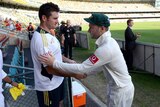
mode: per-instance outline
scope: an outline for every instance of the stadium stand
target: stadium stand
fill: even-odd
[[[63,20],[70,19],[72,16],[72,22],[77,25],[82,24],[84,23],[83,19],[84,17],[88,17],[88,14],[94,12],[101,12],[106,14],[112,19],[135,18],[156,18],[160,17],[160,9],[156,8],[151,4],[147,3],[136,3],[138,2],[132,3],[119,3],[113,2],[115,3],[103,2],[86,2],[80,1],[82,2],[77,1],[61,0],[54,0],[54,3],[58,4],[60,6],[61,12],[60,17],[60,21]],[[9,17],[9,15],[12,19],[16,19],[22,22],[26,25],[30,22],[36,23],[40,23],[38,21],[38,15],[37,11],[31,11],[19,9],[10,9],[2,7],[0,9],[3,12],[1,13],[0,14],[4,17]],[[26,3],[27,6],[33,6],[38,7],[43,3],[52,1],[50,0],[40,0],[36,1],[32,0],[11,0],[9,1],[22,3],[22,1]],[[8,0],[4,1],[7,2],[7,1]]]
[[[59,4],[62,10],[70,11],[68,10],[77,11],[87,11],[102,12],[129,12],[144,11],[154,11],[158,10],[156,9],[151,5],[147,3],[133,3],[135,4],[131,3],[100,3],[84,2],[68,1],[65,1],[61,2],[57,2],[57,4]]]

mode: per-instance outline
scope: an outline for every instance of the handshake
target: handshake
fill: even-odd
[[[73,77],[80,80],[81,79],[83,79],[87,77],[87,74],[85,73],[75,73],[77,74]]]

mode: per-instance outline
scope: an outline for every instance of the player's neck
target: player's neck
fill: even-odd
[[[40,28],[48,32],[50,32],[50,31],[47,27],[42,24],[40,24]]]

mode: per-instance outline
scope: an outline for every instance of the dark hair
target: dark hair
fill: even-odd
[[[127,25],[129,25],[130,22],[133,21],[132,19],[128,19],[127,21]]]
[[[48,18],[50,15],[51,17],[51,12],[56,11],[54,12],[59,12],[60,10],[58,6],[58,5],[55,4],[51,2],[47,2],[49,3],[42,4],[39,9],[39,19],[42,20],[42,16],[44,15]]]

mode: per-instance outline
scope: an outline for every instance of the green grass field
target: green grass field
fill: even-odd
[[[134,24],[133,29],[134,33],[140,33],[141,35],[141,37],[136,41],[144,42],[153,43],[160,44],[160,22],[134,22]],[[112,37],[115,38],[124,40],[124,32],[126,28],[127,27],[125,22],[123,23],[111,23],[110,29],[112,34]],[[85,26],[82,26],[84,32],[85,30],[85,33],[88,29],[88,25],[84,25]]]
[[[133,103],[133,107],[160,107],[160,85],[160,77],[155,76],[151,74],[137,73],[131,73],[132,78],[135,88],[135,95]],[[138,39],[138,41],[143,42],[151,43],[160,44],[160,22],[135,22],[133,29],[133,30],[135,33],[137,32],[141,34],[141,38]],[[90,48],[89,50],[80,48],[75,48],[74,51],[74,56],[77,56],[74,58],[80,62],[84,60],[90,56],[95,49],[95,43],[94,45],[95,40],[93,40],[89,37],[90,44]],[[124,40],[124,31],[126,27],[126,23],[111,23],[111,27],[110,28],[112,35],[113,38],[120,39]],[[83,32],[87,32],[88,28],[88,25],[86,25],[81,28],[83,28]],[[102,78],[98,78],[103,80],[106,79],[102,76]],[[104,74],[99,74],[102,75],[103,75]],[[101,83],[104,84],[106,83]]]

